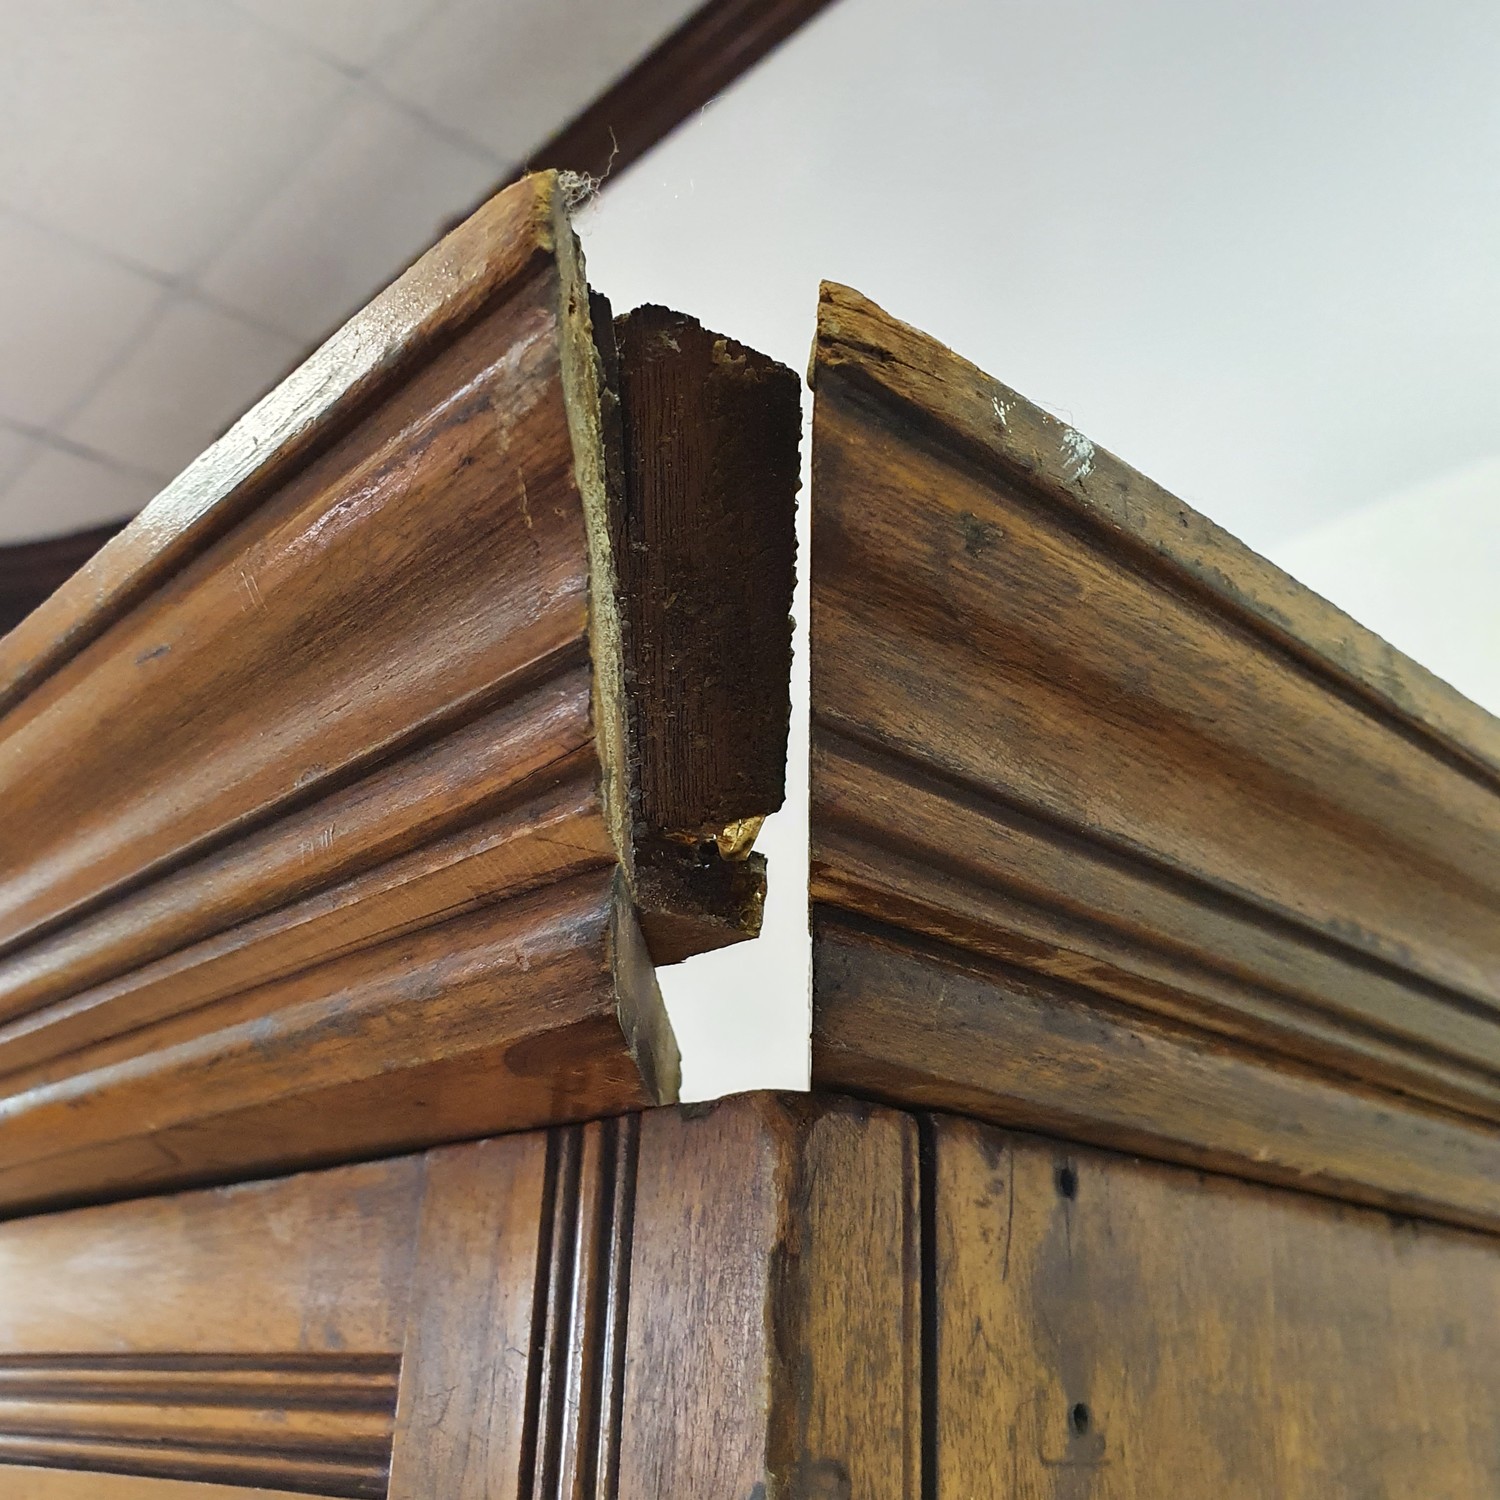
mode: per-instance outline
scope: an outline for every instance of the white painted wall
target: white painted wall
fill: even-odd
[[[664,301],[803,369],[820,276],[847,281],[1111,448],[1490,706],[1500,709],[1500,190],[1500,8],[1481,0],[843,0],[606,192],[580,223],[593,281],[621,306]],[[806,808],[799,789],[762,839],[774,867],[765,941],[692,961],[665,979],[693,1096],[806,1078],[807,991],[803,864]],[[795,746],[793,786],[805,785],[805,747]]]
[[[1273,557],[1282,566],[1495,714],[1500,714],[1500,456],[1458,468],[1372,504],[1341,515],[1276,547]]]

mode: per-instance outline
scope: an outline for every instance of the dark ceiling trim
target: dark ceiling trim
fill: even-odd
[[[127,523],[122,520],[65,535],[17,544],[0,545],[0,633],[7,632],[38,605]]]
[[[516,176],[527,170],[566,169],[601,179],[620,174],[830,4],[830,0],[710,0],[533,154]]]

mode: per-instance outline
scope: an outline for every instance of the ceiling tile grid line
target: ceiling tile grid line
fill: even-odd
[[[107,519],[105,507],[123,515],[136,508],[296,360],[304,345],[243,309],[211,306],[217,300],[196,286],[197,275],[281,187],[273,176],[249,202],[218,214],[211,235],[196,227],[204,248],[196,259],[173,271],[145,262],[127,246],[97,244],[102,236],[11,203],[11,233],[28,220],[33,233],[49,233],[76,258],[91,257],[92,273],[72,278],[79,289],[112,276],[117,289],[136,294],[136,315],[128,338],[113,339],[105,357],[65,372],[79,378],[69,398],[21,415],[44,418],[31,429],[37,444],[9,475],[0,494],[0,533],[8,538],[26,525],[19,513],[40,511],[36,518],[55,532],[58,517],[80,526]],[[200,321],[214,319],[217,338],[197,338],[210,364],[221,365],[218,387],[205,393],[200,381],[175,380],[170,357],[153,372],[138,369],[143,353],[196,302]],[[325,133],[352,102],[354,86],[338,71],[319,61],[334,81],[307,122],[317,136]],[[49,475],[96,488],[95,498],[38,493],[37,478]],[[245,352],[249,342],[247,369],[216,358],[215,344]],[[22,381],[36,374],[40,361],[16,360]],[[286,57],[300,50],[284,36],[273,44]],[[301,160],[290,140],[283,154],[288,165]],[[150,391],[140,376],[154,372],[159,389]],[[259,30],[225,6],[237,26]],[[14,405],[5,414],[17,420]]]
[[[486,147],[385,87],[372,73],[453,0],[384,4],[385,34],[379,45],[351,56],[348,43],[368,19],[369,6],[344,7],[353,27],[334,49],[288,25],[285,5],[219,0],[234,23],[264,34],[279,53],[306,53],[340,80],[311,120],[292,167],[219,219],[198,261],[170,271],[115,243],[9,202],[0,206],[19,231],[51,236],[71,260],[77,283],[115,281],[107,315],[114,330],[83,364],[69,359],[64,382],[45,407],[7,405],[0,389],[0,420],[22,440],[0,466],[0,541],[69,523],[94,524],[113,500],[127,494],[135,509],[373,292],[416,256],[454,213],[485,193],[510,165]],[[323,192],[337,196],[337,169],[351,162],[345,127],[368,118],[372,109],[401,118],[367,134],[369,148],[385,148],[427,192],[390,193],[380,162],[363,161],[362,201],[344,202],[345,214],[321,212]],[[97,504],[61,496],[55,505],[37,494],[37,477],[64,471],[77,483],[91,476],[101,496]],[[381,233],[347,236],[371,203],[386,207]],[[36,361],[11,359],[23,387],[34,380]],[[332,270],[333,285],[319,285],[318,270]],[[289,15],[305,22],[308,9],[298,6]],[[247,288],[232,284],[237,267]]]
[[[125,475],[163,486],[174,476],[162,470],[133,464],[116,458],[107,452],[48,428],[34,426],[0,415],[0,429],[22,441],[52,448]],[[0,464],[4,482],[0,482],[0,494],[4,489],[4,483],[15,477],[15,473],[8,471]]]
[[[702,0],[633,0],[628,4],[580,0],[512,0],[502,7],[489,0],[449,0],[410,40],[371,70],[382,86],[440,118],[447,124],[481,140],[510,164],[521,162],[697,9]]]
[[[4,422],[0,422],[0,496],[11,480],[34,455],[35,440],[31,435],[15,429]]]
[[[514,162],[500,156],[483,141],[465,130],[448,124],[434,114],[386,87],[376,71],[399,52],[427,25],[453,4],[455,0],[429,0],[395,35],[386,40],[367,62],[357,63],[327,47],[312,43],[288,28],[282,16],[273,20],[266,6],[253,4],[253,0],[222,0],[227,5],[285,39],[293,38],[315,55],[344,73],[349,79],[461,151],[479,154],[492,164],[497,177],[514,167]],[[276,4],[276,12],[284,12],[285,4]]]
[[[277,331],[274,324],[218,301],[191,276],[162,272],[107,245],[96,243],[41,220],[9,203],[0,202],[0,234],[4,233],[4,222],[21,225],[53,240],[56,244],[100,260],[110,266],[134,276],[163,290],[194,299],[262,327],[267,331]]]
[[[97,525],[137,509],[300,359],[513,171],[516,165],[697,8],[694,0],[378,0],[73,0],[7,0],[8,50],[0,56],[0,544]]]
[[[35,530],[14,513],[24,509],[53,531],[62,516],[72,524],[93,524],[123,502],[133,511],[303,355],[310,342],[308,324],[291,329],[241,300],[222,299],[203,283],[205,270],[306,172],[317,151],[302,151],[291,174],[266,184],[263,198],[250,200],[235,216],[223,218],[201,262],[174,273],[12,204],[2,205],[15,233],[50,236],[72,260],[76,284],[115,279],[111,310],[121,319],[121,304],[134,304],[136,314],[125,336],[106,340],[109,347],[82,372],[76,365],[67,373],[83,377],[66,400],[18,411],[0,400],[0,420],[25,441],[12,461],[0,465],[0,540]],[[321,58],[342,80],[308,133],[315,143],[329,139],[360,102],[362,86],[336,58]],[[197,323],[198,378],[176,379],[184,394],[172,394],[178,350],[159,348],[166,329]],[[55,506],[37,492],[37,478],[62,473],[75,482],[93,481],[101,495],[93,505],[61,496]],[[283,51],[319,51],[227,3],[244,25],[268,32]],[[37,363],[23,358],[10,361],[21,383],[32,381]],[[482,180],[499,175],[499,168],[485,154]],[[435,138],[446,138],[451,132],[423,123]],[[376,271],[377,284],[391,268],[382,264]],[[419,10],[417,23],[434,7]]]
[[[271,193],[300,160],[308,143],[345,105],[351,84],[344,73],[296,42],[254,24],[220,0],[75,0],[66,7],[13,0],[11,49],[0,61],[0,80],[13,130],[0,143],[0,198],[89,242],[101,242],[170,276],[186,276],[210,258],[248,208]]]
[[[305,0],[233,0],[240,11],[280,30],[351,71],[364,72],[405,42],[451,0],[318,0],[314,5]]]

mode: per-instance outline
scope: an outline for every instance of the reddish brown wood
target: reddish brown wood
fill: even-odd
[[[825,914],[817,922],[814,939],[818,1073],[825,1080],[844,1079],[877,1098],[948,1109],[1322,1193],[1495,1230],[1500,1228],[1500,1141],[1492,1128],[1471,1118],[1425,1109],[1346,1080],[1217,1045],[1191,1029],[1161,1024],[1076,986],[912,938],[897,930],[840,922]]]
[[[1311,1199],[940,1117],[931,1128],[934,1274],[933,1495],[939,1500],[1007,1492],[1049,1500],[1213,1494],[1294,1497],[1418,1494],[1479,1499],[1500,1483],[1495,1394],[1500,1374],[1500,1246],[1493,1240]]]
[[[649,1114],[643,1120],[633,1239],[618,1495],[773,1494],[915,1500],[919,1493],[919,1294],[914,1122],[891,1112],[834,1102],[754,1095],[709,1106]]]
[[[427,1191],[416,1239],[413,1300],[403,1355],[403,1376],[390,1490],[393,1500],[419,1500],[438,1495],[470,1500],[525,1493],[522,1469],[527,1466],[530,1373],[540,1332],[537,1290],[546,1252],[543,1235],[555,1186],[546,1135],[532,1135],[433,1152],[427,1160]]]
[[[297,1500],[293,1492],[268,1490],[258,1486],[253,1488],[103,1473],[17,1467],[6,1474],[7,1500]]]
[[[16,943],[331,788],[411,744],[556,674],[589,654],[588,559],[582,481],[576,475],[568,405],[588,402],[563,373],[565,287],[560,268],[543,268],[401,391],[394,404],[298,475],[237,528],[0,720],[0,794],[14,809],[0,853],[0,945]]]
[[[636,1107],[675,1096],[677,1057],[646,954],[663,963],[756,934],[765,864],[749,854],[755,822],[781,800],[798,406],[790,373],[685,321],[679,348],[615,350],[609,305],[589,291],[555,175],[516,184],[368,308],[161,497],[0,652],[14,690],[0,690],[0,991],[0,1207],[36,1206],[353,1157]],[[743,668],[717,683],[701,669],[718,652]]]
[[[610,864],[615,852],[599,822],[589,733],[587,668],[580,666],[446,738],[123,899],[0,962],[0,986],[6,1023],[0,1023],[0,1075],[51,1059],[65,1077],[77,1050],[348,951],[555,879]]]
[[[0,1202],[26,1208],[244,1175],[268,1162],[301,1165],[411,1148],[425,1142],[633,1108],[676,1096],[677,1053],[621,877],[606,869],[371,948],[163,1023],[82,1055],[80,1072],[26,1089],[8,1102],[0,1138]]]
[[[17,1493],[40,1496],[136,1494],[101,1477],[108,1472],[217,1483],[334,1495],[384,1495],[413,1260],[413,1227],[423,1198],[424,1163],[409,1158],[327,1174],[17,1222],[0,1227],[0,1465],[46,1464],[87,1471],[100,1479],[97,1492],[29,1476]],[[12,1475],[0,1466],[0,1493],[13,1493]]]

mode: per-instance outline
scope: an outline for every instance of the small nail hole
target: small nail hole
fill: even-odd
[[[1069,1415],[1070,1428],[1077,1435],[1082,1435],[1088,1433],[1091,1423],[1091,1413],[1087,1404],[1081,1402],[1073,1405]]]
[[[1076,1171],[1071,1166],[1063,1165],[1056,1169],[1055,1177],[1056,1189],[1062,1197],[1070,1200],[1076,1198],[1078,1183]]]

